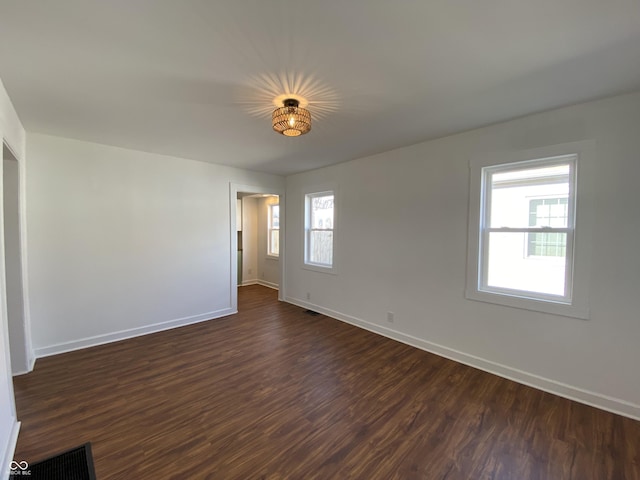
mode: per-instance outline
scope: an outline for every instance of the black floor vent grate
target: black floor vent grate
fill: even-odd
[[[86,444],[75,448],[29,466],[30,474],[28,477],[31,480],[96,480],[91,449],[91,443]],[[11,478],[19,478],[12,475]]]

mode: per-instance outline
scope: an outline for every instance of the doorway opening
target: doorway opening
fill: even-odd
[[[284,266],[284,217],[283,192],[261,187],[242,186],[231,184],[231,193],[232,271],[231,286],[232,294],[231,305],[234,310],[238,311],[238,289],[254,285],[259,285],[277,290],[279,300],[284,298],[283,272]]]

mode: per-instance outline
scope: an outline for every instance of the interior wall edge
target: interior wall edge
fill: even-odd
[[[28,374],[29,373],[33,372],[35,365],[37,359],[33,350],[32,349],[30,353],[30,357],[28,360],[28,366],[26,370],[18,370],[13,372],[11,376],[15,377]]]
[[[2,465],[0,465],[0,478],[5,479],[10,478],[9,471],[10,473],[10,467],[16,447],[21,424],[22,423],[17,421],[13,423],[12,430],[9,437],[2,456]]]

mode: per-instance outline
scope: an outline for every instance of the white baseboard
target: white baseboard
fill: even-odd
[[[533,374],[443,346],[382,326],[292,297],[286,297],[285,301],[303,308],[315,311],[336,319],[406,344],[452,360],[534,388],[636,420],[640,420],[640,405],[623,400],[587,390]]]
[[[259,285],[263,286],[277,290],[279,290],[279,286],[278,284],[259,279],[254,279],[256,280],[248,280],[243,282],[239,285],[240,287],[244,286]]]
[[[275,283],[266,281],[264,280],[258,280],[257,283],[258,284],[272,289],[279,290],[279,285]]]
[[[13,457],[17,443],[18,436],[21,424],[20,422],[14,422],[10,435],[7,442],[4,454],[2,457],[2,463],[0,473],[0,478],[3,480],[8,480],[10,477],[10,471],[11,463],[14,459]],[[21,461],[25,459],[15,459],[16,461]]]
[[[139,336],[158,332],[222,317],[237,313],[237,311],[229,308],[219,310],[154,324],[86,338],[35,349],[36,358],[40,358],[109,343]]]
[[[12,373],[13,377],[27,374],[33,371],[35,365],[36,357],[32,354],[29,359],[29,364],[26,371],[17,371]]]

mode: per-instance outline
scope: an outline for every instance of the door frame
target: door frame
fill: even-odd
[[[237,290],[238,286],[237,277],[237,224],[236,220],[237,210],[237,196],[239,192],[254,194],[271,194],[279,196],[280,214],[280,227],[279,260],[280,278],[278,292],[278,300],[284,301],[285,297],[285,262],[286,250],[285,246],[286,228],[285,193],[283,188],[279,188],[251,185],[246,185],[230,182],[229,194],[230,220],[230,307],[233,312],[237,312],[238,308],[237,299]]]
[[[21,289],[20,298],[23,308],[22,317],[19,321],[21,325],[14,325],[24,330],[24,344],[10,344],[9,348],[14,350],[19,349],[26,361],[26,365],[12,365],[12,375],[20,375],[28,373],[33,370],[36,358],[33,350],[29,303],[28,282],[26,223],[25,163],[10,144],[7,138],[2,138],[2,151],[0,155],[2,162],[2,181],[4,181],[4,161],[8,160],[17,163],[18,199],[18,227],[20,267],[21,274],[20,283]],[[7,320],[7,328],[9,328],[9,322],[16,319],[8,319],[6,284],[6,269],[2,295],[3,302],[3,312]],[[5,263],[4,214],[3,210],[2,215],[2,262]],[[4,211],[4,188],[2,193],[2,208]],[[5,153],[10,154],[5,159]]]

